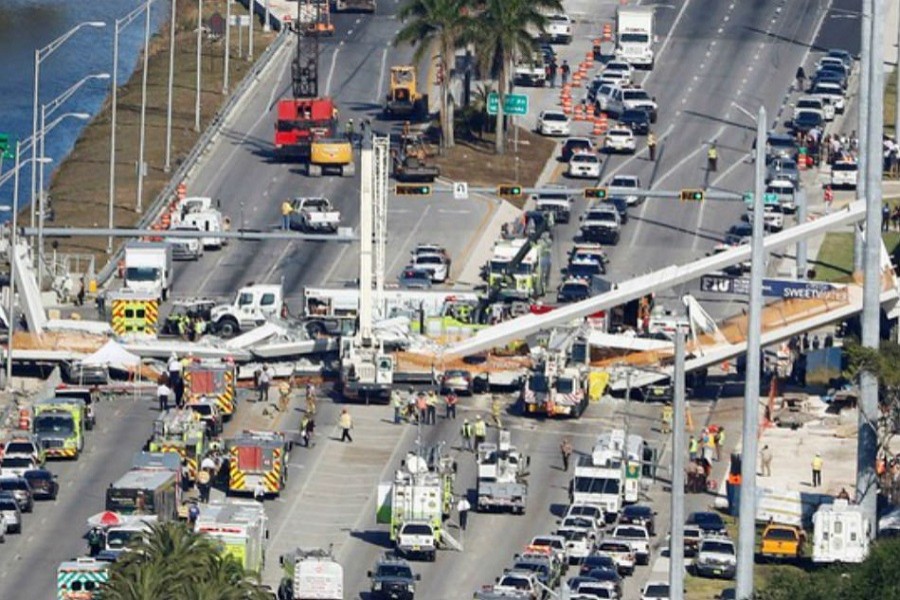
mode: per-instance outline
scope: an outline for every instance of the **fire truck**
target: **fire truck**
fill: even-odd
[[[237,436],[226,440],[225,444],[229,462],[229,480],[228,491],[234,493],[253,493],[260,480],[268,495],[278,496],[286,485],[287,469],[289,458],[289,445],[284,435],[276,432],[246,430]]]
[[[220,360],[203,360],[194,358],[184,367],[185,395],[187,404],[199,403],[205,399],[215,401],[224,419],[228,420],[235,411],[236,383],[236,369],[234,363],[230,359]]]

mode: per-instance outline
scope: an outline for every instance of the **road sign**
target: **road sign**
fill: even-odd
[[[250,27],[251,19],[250,15],[232,15],[231,18],[230,25],[236,27]]]
[[[764,204],[772,205],[773,204],[778,204],[779,202],[777,194],[771,193],[766,193],[763,197]],[[743,196],[744,203],[748,205],[752,205],[754,196],[754,192],[746,192]]]
[[[725,275],[711,274],[713,275],[702,275],[700,281],[700,288],[702,292],[711,293],[729,294],[744,295],[749,294],[749,279],[736,277]]]
[[[848,294],[847,287],[824,282],[784,279],[764,278],[762,288],[763,296],[769,298],[792,299],[816,299],[846,301]],[[700,283],[701,292],[723,294],[748,295],[750,280],[745,277],[736,277],[725,275],[712,274],[701,276]]]
[[[529,107],[528,96],[523,94],[508,94],[504,96],[504,114],[513,116],[518,115],[527,115]],[[497,114],[499,101],[497,92],[491,92],[488,96],[488,104],[487,109],[489,114],[493,115]]]
[[[467,200],[469,196],[468,193],[468,186],[467,182],[454,182],[453,189],[454,200]]]

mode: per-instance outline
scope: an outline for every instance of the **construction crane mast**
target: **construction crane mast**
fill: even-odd
[[[295,99],[312,98],[319,98],[318,64],[319,50],[319,32],[314,28],[308,27],[308,14],[311,8],[314,12],[316,21],[318,21],[321,9],[319,3],[298,2],[297,18],[294,30],[297,36],[296,52],[292,65],[292,91]]]

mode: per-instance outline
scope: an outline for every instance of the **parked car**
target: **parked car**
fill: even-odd
[[[630,175],[616,175],[606,184],[610,188],[617,188],[613,193],[620,196],[624,196],[629,206],[633,206],[642,203],[645,198],[635,193],[631,193],[626,190],[632,189],[636,190],[641,188],[641,181],[638,176]]]
[[[544,110],[539,114],[536,128],[539,134],[546,136],[570,136],[571,122],[568,116],[560,110]]]
[[[655,581],[650,581],[645,584],[641,596],[641,600],[670,600],[670,591],[669,584],[665,582]]]
[[[578,178],[599,179],[601,170],[601,161],[598,155],[592,152],[580,152],[574,154],[569,161],[568,166],[567,176],[571,178]]]
[[[45,469],[41,468],[27,471],[22,475],[28,482],[31,487],[32,495],[35,500],[56,500],[59,489],[59,485],[56,479],[56,475]]]
[[[449,270],[448,266],[441,255],[437,254],[418,254],[413,259],[411,266],[416,269],[420,269],[429,272],[433,283],[442,283],[446,281],[449,275]]]
[[[832,164],[831,171],[830,181],[832,188],[837,188],[856,189],[857,185],[858,171],[858,166],[856,162],[850,161],[840,161]]]
[[[723,534],[727,531],[723,520],[718,513],[707,511],[691,512],[686,521],[686,525],[695,525],[701,529],[704,534]]]
[[[22,525],[23,519],[20,507],[14,496],[10,493],[6,492],[0,492],[0,512],[5,517],[6,525],[6,531],[10,533],[17,533],[21,534],[22,530]]]
[[[432,276],[430,271],[424,269],[407,266],[401,273],[399,277],[399,283],[400,287],[410,289],[430,289],[432,286]]]
[[[451,369],[444,372],[441,378],[441,393],[445,394],[451,392],[463,395],[471,395],[473,392],[473,376],[468,370],[456,369]]]
[[[619,124],[629,128],[635,135],[646,135],[650,132],[651,123],[650,114],[646,109],[627,109],[620,115],[618,120]]]
[[[629,219],[628,206],[628,201],[626,197],[622,196],[611,196],[606,198],[603,202],[614,206],[619,213],[622,225],[627,224]]]
[[[591,296],[591,288],[589,283],[582,279],[572,278],[563,282],[558,289],[557,294],[557,302],[562,303],[578,302],[586,299]]]
[[[804,109],[796,111],[796,112],[791,124],[792,130],[796,133],[801,133],[805,134],[815,128],[820,128],[824,126],[825,122],[823,111]]]
[[[8,455],[0,459],[0,477],[5,476],[22,476],[26,471],[38,468],[39,466],[32,456],[22,455]]]
[[[621,126],[616,126],[608,130],[604,139],[604,150],[609,153],[620,153],[633,154],[636,150],[636,140],[632,130],[627,127]]]
[[[0,478],[0,492],[7,492],[13,495],[23,513],[32,513],[34,506],[34,499],[31,488],[27,480],[22,476],[4,476]]]
[[[593,142],[589,138],[571,137],[564,142],[561,152],[561,158],[563,162],[569,162],[574,154],[578,152],[596,152]]]
[[[800,177],[797,162],[793,160],[779,158],[772,161],[767,168],[766,181],[769,182],[775,179],[785,179],[791,181],[798,188]]]
[[[637,504],[633,504],[624,507],[620,513],[619,524],[634,524],[644,526],[651,537],[655,535],[655,518],[656,512],[649,506]]]
[[[796,143],[793,137],[787,134],[777,133],[769,133],[766,143],[766,160],[767,164],[772,161],[778,159],[797,160],[799,153]]]

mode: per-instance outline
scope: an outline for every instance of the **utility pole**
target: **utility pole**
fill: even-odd
[[[672,464],[670,501],[671,523],[671,533],[669,546],[670,562],[669,580],[670,598],[674,600],[684,600],[684,534],[685,446],[685,428],[686,424],[685,413],[685,335],[680,323],[676,326],[672,431]]]
[[[176,33],[176,22],[177,0],[171,0],[171,8],[169,58],[169,67],[167,89],[167,109],[166,132],[166,148],[164,168],[164,173],[169,173],[171,168],[172,126],[173,98],[174,66],[175,41]]]
[[[866,230],[864,266],[862,329],[862,346],[878,351],[880,343],[881,241],[882,166],[883,102],[883,53],[885,6],[884,0],[863,0],[864,14],[862,21],[862,39],[869,37],[868,54],[862,57],[863,62],[868,63],[869,73],[868,90],[861,89],[860,97],[869,95],[866,146],[861,146],[860,156],[869,155],[863,177],[866,188]],[[856,499],[872,526],[868,534],[874,538],[876,518],[877,482],[875,472],[875,463],[877,451],[878,383],[875,373],[865,370],[860,373],[860,398],[858,418],[857,483]]]
[[[806,280],[808,271],[808,262],[807,243],[805,239],[798,242],[796,246],[796,264],[797,278],[801,280]],[[796,192],[797,220],[798,224],[806,223],[808,218],[808,201],[806,191],[802,189]]]
[[[143,56],[142,91],[141,111],[140,116],[139,151],[138,162],[138,175],[136,197],[136,211],[138,214],[142,213],[143,182],[145,174],[144,161],[145,155],[146,133],[146,117],[147,89],[149,62],[150,20],[151,4],[153,0],[147,0],[146,5],[145,28]]]
[[[753,576],[755,541],[756,485],[756,465],[758,440],[761,339],[761,315],[763,307],[762,282],[765,273],[764,246],[764,208],[763,204],[765,159],[766,109],[760,105],[757,117],[757,129],[753,216],[751,246],[751,269],[747,335],[747,347],[743,412],[741,485],[739,504],[739,523],[737,565],[736,597],[742,600],[750,599],[753,594]]]
[[[232,5],[232,0],[226,0],[225,42],[223,83],[222,94],[224,95],[228,93],[229,85],[230,48],[231,19],[232,15],[231,9]]]
[[[870,99],[869,92],[872,69],[869,59],[871,52],[871,40],[870,36],[871,22],[871,0],[862,0],[860,60],[860,76],[858,100],[859,104],[859,110],[857,128],[859,145],[858,160],[858,172],[856,192],[857,201],[867,199],[868,184],[867,177],[869,157],[868,152],[868,138],[870,133],[868,120],[869,114]],[[854,234],[853,273],[861,273],[863,269],[864,246],[860,225],[854,225]]]
[[[198,133],[201,129],[200,127],[201,117],[201,78],[202,56],[202,29],[203,25],[202,12],[202,0],[197,0],[198,16],[196,46],[196,86],[195,109],[195,119],[194,128]]]

